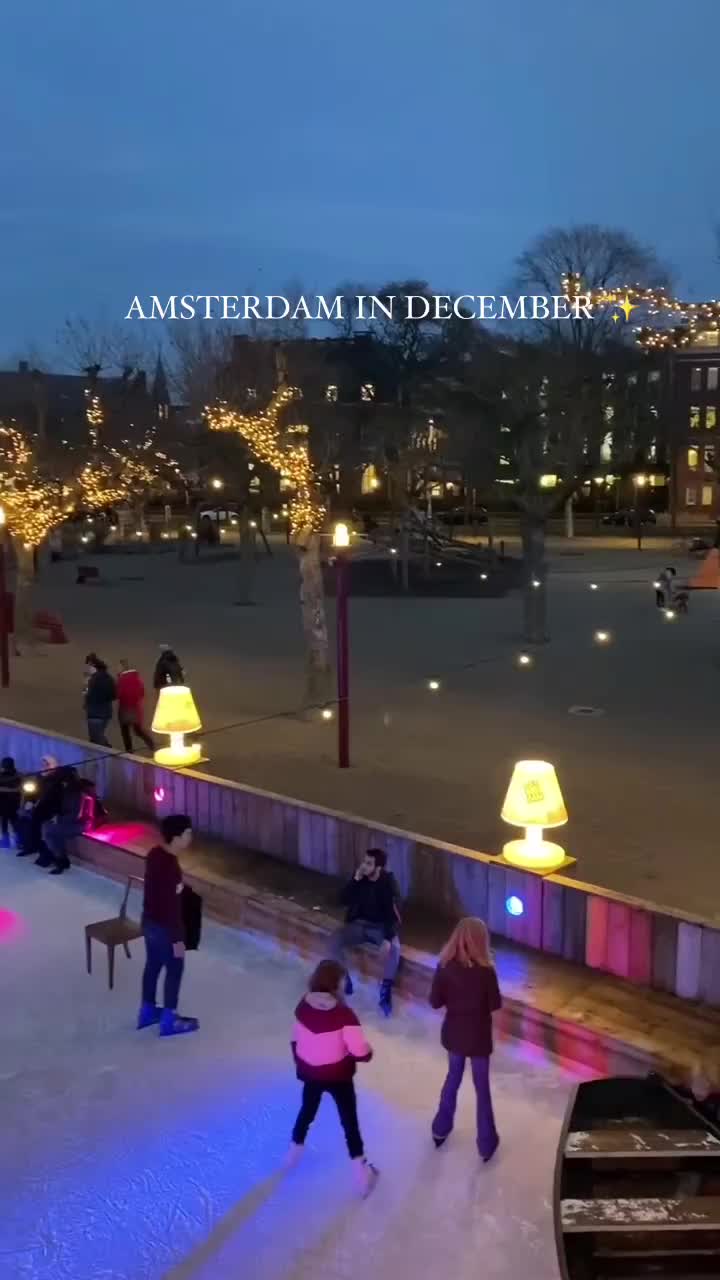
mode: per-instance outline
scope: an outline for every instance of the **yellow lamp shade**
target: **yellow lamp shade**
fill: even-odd
[[[558,827],[568,822],[568,816],[553,764],[543,761],[523,761],[516,763],[501,813],[502,819],[510,824],[525,827]]]
[[[188,687],[180,685],[168,685],[160,689],[156,708],[151,728],[153,732],[170,734],[195,732],[201,728],[201,723],[191,691]]]

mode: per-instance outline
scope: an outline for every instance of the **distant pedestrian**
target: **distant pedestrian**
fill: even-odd
[[[112,719],[114,702],[117,696],[115,681],[108,671],[107,664],[93,652],[87,655],[85,669],[87,680],[84,697],[84,701],[89,741],[95,744],[112,747],[106,736],[106,730]]]
[[[671,566],[667,566],[659,575],[656,585],[656,604],[658,608],[672,608],[675,584],[676,570]]]
[[[378,1171],[365,1158],[363,1141],[359,1127],[354,1080],[357,1062],[369,1062],[372,1057],[372,1049],[366,1039],[356,1014],[344,1002],[342,992],[346,975],[342,965],[332,960],[324,960],[316,968],[310,980],[308,992],[297,1006],[291,1045],[298,1077],[303,1083],[301,1107],[294,1126],[287,1164],[293,1166],[301,1156],[307,1134],[316,1116],[324,1093],[329,1093],[336,1105],[360,1194],[367,1196],[377,1181]]]
[[[183,685],[185,681],[184,671],[176,654],[170,646],[164,643],[159,646],[160,652],[155,668],[153,680],[153,688],[158,690],[168,685]]]
[[[16,768],[14,758],[7,756],[0,761],[0,827],[3,847],[9,847],[9,835],[11,827],[16,840],[18,836],[18,812],[20,808],[22,791],[22,780]]]
[[[136,669],[130,666],[128,660],[123,658],[119,663],[119,672],[116,683],[118,707],[118,718],[125,751],[130,752],[133,748],[132,734],[140,738],[151,751],[155,748],[153,740],[144,727],[144,708],[145,688],[143,680]]]
[[[476,1135],[478,1150],[483,1162],[489,1162],[499,1143],[493,1112],[489,1081],[489,1063],[493,1048],[492,1014],[501,1007],[501,997],[490,951],[488,930],[483,921],[475,918],[464,918],[455,928],[442,952],[433,980],[430,996],[431,1007],[446,1009],[441,1036],[443,1047],[448,1051],[448,1071],[441,1093],[438,1109],[432,1123],[432,1135],[436,1148],[442,1146],[453,1129],[458,1091],[464,1074],[466,1059],[470,1058],[476,1095]]]
[[[138,1030],[159,1022],[161,1036],[169,1036],[197,1031],[199,1025],[197,1018],[180,1016],[177,1012],[180,987],[184,969],[185,935],[181,897],[183,886],[182,871],[178,856],[189,847],[192,837],[191,819],[186,815],[172,814],[160,822],[162,841],[148,852],[145,867],[142,924],[147,956],[142,981],[142,1002],[137,1021]],[[159,1008],[156,1003],[157,984],[163,968],[165,972],[163,1007]]]

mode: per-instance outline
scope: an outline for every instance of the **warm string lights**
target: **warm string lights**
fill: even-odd
[[[289,501],[289,518],[291,534],[321,531],[325,521],[325,511],[318,489],[309,454],[307,439],[308,427],[296,425],[283,429],[280,420],[282,411],[293,401],[301,397],[297,389],[284,387],[276,391],[266,409],[258,414],[243,414],[224,404],[204,410],[210,430],[236,432],[243,436],[255,457],[289,480],[294,495]]]
[[[683,323],[667,328],[646,325],[635,327],[638,344],[650,349],[676,348],[689,345],[700,332],[716,330],[720,345],[720,300],[692,303],[671,297],[664,288],[652,288],[636,284],[610,289],[588,290],[584,288],[580,274],[570,272],[562,278],[563,293],[571,302],[580,299],[594,306],[614,306],[625,312],[627,320],[636,307],[645,308],[649,315],[675,317]]]
[[[88,425],[88,430],[91,444],[93,448],[97,448],[99,443],[99,430],[103,423],[103,411],[100,397],[89,388],[85,388],[86,412],[86,418]]]
[[[33,450],[23,433],[13,426],[0,426],[0,503],[4,509],[8,528],[28,548],[38,546],[63,515],[63,486],[54,480],[49,481],[42,476],[35,463]]]

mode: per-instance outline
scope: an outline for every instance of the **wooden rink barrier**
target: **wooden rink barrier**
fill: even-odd
[[[82,764],[81,774],[93,778],[109,809],[155,821],[169,812],[187,812],[196,831],[326,875],[349,877],[363,852],[374,845],[385,849],[404,898],[450,920],[469,914],[484,918],[495,936],[626,980],[631,983],[720,1008],[720,928],[717,922],[589,885],[562,873],[541,877],[506,865],[496,856],[433,839],[192,770],[175,771],[159,767],[150,759],[122,754],[6,719],[0,719],[0,754],[13,756],[21,773],[37,772],[42,755],[53,755],[60,764]],[[506,909],[509,897],[519,898],[523,913],[514,916]]]

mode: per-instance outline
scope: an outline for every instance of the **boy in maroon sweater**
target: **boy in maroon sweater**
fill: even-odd
[[[164,818],[160,824],[162,843],[150,849],[146,860],[142,922],[147,958],[142,980],[142,1003],[137,1022],[138,1029],[160,1022],[160,1036],[175,1035],[198,1030],[198,1019],[178,1015],[177,1006],[184,965],[185,945],[181,898],[183,883],[178,854],[189,847],[193,835],[189,816],[175,814]],[[159,974],[165,967],[164,1002],[162,1010],[156,1005],[156,993]]]

